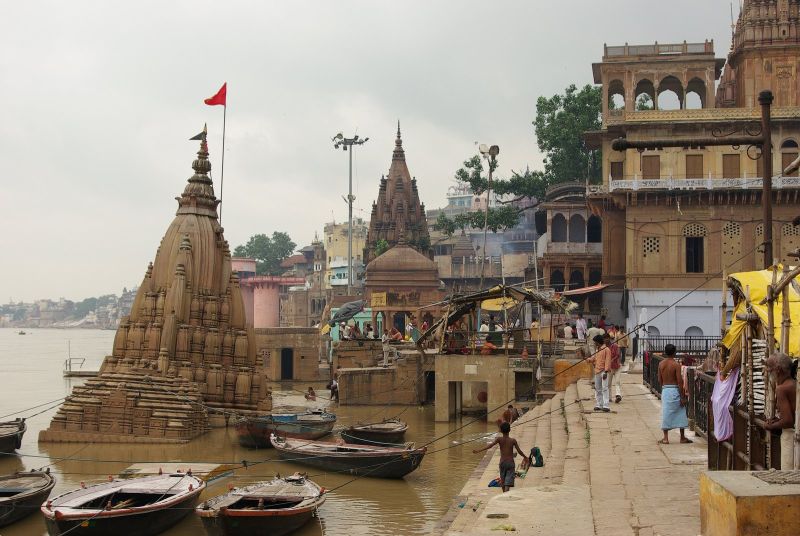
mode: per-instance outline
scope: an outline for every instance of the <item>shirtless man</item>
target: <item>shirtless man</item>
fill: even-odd
[[[776,408],[776,416],[765,425],[766,430],[781,432],[781,470],[792,470],[794,462],[794,441],[793,434],[796,406],[796,382],[791,376],[791,360],[786,354],[778,352],[768,358],[765,365],[770,376],[775,382],[776,390],[775,394]]]
[[[687,400],[687,396],[684,390],[681,372],[681,365],[676,359],[676,346],[667,343],[664,350],[664,358],[659,365],[658,374],[662,389],[661,403],[662,407],[662,423],[663,439],[658,443],[669,444],[668,433],[670,429],[680,428],[680,443],[692,443],[691,439],[685,438],[685,428],[689,426],[685,407]]]
[[[521,450],[516,440],[509,436],[511,425],[507,422],[503,422],[500,427],[503,436],[497,438],[490,444],[480,449],[473,450],[473,453],[478,453],[489,449],[496,445],[500,445],[500,450],[501,456],[499,465],[501,485],[504,493],[514,486],[515,473],[514,448],[520,454],[527,465],[530,465],[530,460]]]

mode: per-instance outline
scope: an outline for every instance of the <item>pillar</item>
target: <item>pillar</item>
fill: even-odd
[[[277,285],[267,284],[259,284],[254,287],[253,302],[253,324],[255,328],[276,327],[279,325],[279,294]]]

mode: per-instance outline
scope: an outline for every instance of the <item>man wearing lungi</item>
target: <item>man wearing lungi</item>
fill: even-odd
[[[688,419],[686,409],[687,396],[683,386],[681,371],[681,365],[676,359],[676,347],[671,344],[667,344],[664,349],[665,358],[659,365],[658,374],[662,389],[661,395],[662,411],[662,422],[663,438],[658,443],[669,444],[668,435],[669,430],[680,428],[680,443],[692,443],[691,439],[685,438],[685,429],[688,425]]]

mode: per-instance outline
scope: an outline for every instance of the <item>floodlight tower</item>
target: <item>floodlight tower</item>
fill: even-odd
[[[495,166],[496,158],[499,153],[499,148],[496,144],[489,147],[485,144],[480,144],[479,149],[482,156],[489,162],[488,179],[488,183],[486,201],[484,220],[484,228],[483,247],[481,265],[480,290],[483,290],[486,254],[488,221],[489,201],[491,192],[493,167]]]

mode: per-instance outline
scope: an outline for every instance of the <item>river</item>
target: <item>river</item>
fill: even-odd
[[[352,480],[350,476],[324,473],[320,470],[278,461],[271,449],[253,451],[238,446],[233,429],[215,429],[185,445],[158,445],[53,443],[39,444],[37,440],[39,430],[47,427],[55,409],[47,405],[31,410],[26,409],[67,396],[73,386],[85,380],[62,378],[62,372],[69,345],[71,356],[87,359],[84,368],[96,370],[112,346],[114,331],[86,330],[26,329],[26,335],[18,335],[19,330],[2,328],[0,334],[0,417],[24,410],[19,416],[29,416],[42,410],[46,411],[27,420],[28,430],[17,456],[0,456],[0,474],[49,466],[58,479],[53,495],[78,487],[83,482],[102,481],[136,462],[180,461],[186,463],[215,462],[268,461],[210,484],[201,499],[224,493],[228,488],[270,478],[276,473],[284,475],[306,470],[323,487],[330,489]],[[481,458],[471,452],[477,443],[459,444],[464,440],[473,439],[487,432],[487,423],[477,421],[433,443],[418,470],[400,480],[365,478],[358,479],[329,494],[316,520],[295,533],[299,536],[318,536],[405,535],[430,533]],[[422,445],[460,426],[462,422],[434,423],[432,407],[344,407],[331,407],[338,417],[338,425],[398,415],[410,425],[405,439]],[[0,536],[34,536],[47,534],[41,514],[35,513],[24,520],[0,529]],[[179,524],[163,534],[167,536],[194,536],[204,533],[199,519],[190,514]],[[276,401],[294,403],[302,397],[288,393],[276,393]]]

